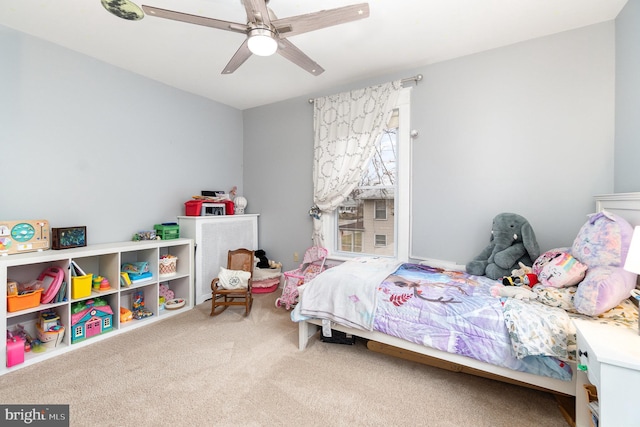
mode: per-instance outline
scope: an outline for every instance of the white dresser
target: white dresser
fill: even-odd
[[[640,412],[639,408],[640,398],[640,338],[637,327],[632,329],[624,327],[605,325],[583,320],[573,320],[576,326],[579,364],[582,371],[578,377],[576,399],[576,427],[590,426],[591,420],[588,400],[583,385],[589,382],[597,387],[599,414],[599,427],[627,427],[640,426]]]
[[[178,221],[180,228],[180,236],[190,238],[195,241],[195,255],[194,259],[195,267],[195,304],[199,304],[211,298],[211,281],[218,275],[220,266],[226,266],[227,260],[227,252],[234,249],[243,248],[254,250],[258,249],[258,214],[245,214],[243,215],[209,216],[179,216]]]

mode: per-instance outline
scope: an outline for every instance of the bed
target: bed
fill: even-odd
[[[322,287],[333,286],[330,290],[307,284],[301,293],[300,302],[290,314],[299,327],[299,349],[304,350],[312,336],[322,329],[325,334],[338,331],[366,339],[369,349],[455,371],[464,372],[569,396],[581,393],[584,380],[574,361],[575,339],[574,317],[589,318],[595,322],[614,323],[622,327],[637,327],[637,307],[628,299],[603,315],[588,317],[535,301],[495,297],[492,291],[497,282],[482,276],[471,276],[462,271],[448,270],[418,263],[399,263],[393,260],[377,258],[360,258],[329,269],[316,279]],[[596,196],[596,210],[615,213],[633,225],[640,225],[640,192]]]

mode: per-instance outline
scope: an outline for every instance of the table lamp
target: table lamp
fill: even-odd
[[[624,266],[625,270],[636,274],[640,274],[640,226],[636,226],[633,233],[631,242],[629,248]]]

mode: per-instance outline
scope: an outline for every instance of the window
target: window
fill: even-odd
[[[406,88],[401,91],[397,107],[394,113],[395,124],[391,124],[382,134],[377,142],[375,153],[358,186],[336,211],[334,215],[327,215],[324,222],[325,243],[333,258],[348,258],[349,256],[366,254],[395,257],[406,261],[409,251],[409,211],[410,155],[409,115],[410,88]]]
[[[387,242],[387,236],[386,235],[382,235],[379,234],[375,235],[375,246],[378,247],[382,247],[386,246]]]
[[[386,200],[375,200],[374,203],[375,205],[374,210],[375,208],[374,218],[377,220],[386,220],[387,218],[387,211]]]

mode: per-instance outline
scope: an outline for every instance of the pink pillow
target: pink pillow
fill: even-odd
[[[568,253],[559,249],[554,249],[544,253],[537,258],[532,267],[533,273],[537,275],[539,282],[544,286],[558,288],[573,286],[578,284],[584,279],[587,270],[587,266],[579,262],[578,260]]]

